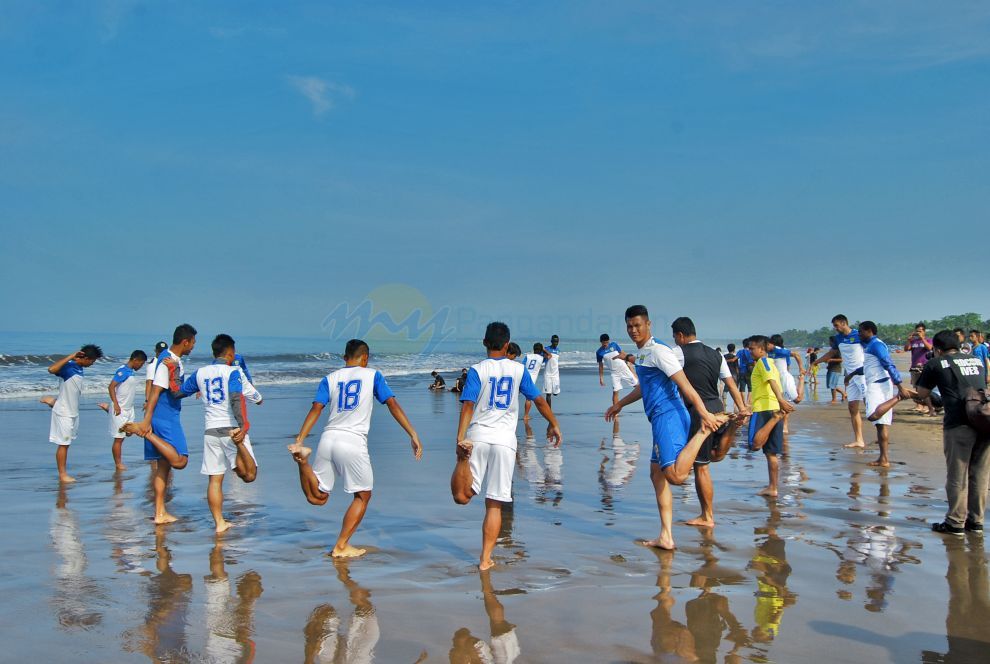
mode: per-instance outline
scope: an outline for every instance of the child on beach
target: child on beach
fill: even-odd
[[[770,341],[766,336],[758,335],[749,338],[749,350],[754,362],[751,382],[752,388],[752,413],[749,428],[749,444],[752,451],[762,450],[766,457],[768,468],[768,486],[760,491],[759,495],[774,497],[778,495],[779,456],[783,450],[783,416],[794,411],[794,406],[784,398],[780,385],[780,375],[774,363],[768,359],[767,354]]]
[[[155,514],[153,523],[160,525],[174,522],[178,519],[167,512],[165,504],[166,491],[172,470],[180,470],[186,467],[188,460],[188,449],[180,418],[181,400],[190,395],[182,391],[184,370],[181,358],[190,354],[195,347],[197,330],[189,324],[180,324],[173,332],[172,345],[157,358],[155,375],[143,421],[128,423],[120,430],[124,433],[141,435],[145,439],[144,459],[156,462],[153,481]]]
[[[310,409],[294,442],[287,447],[298,465],[300,482],[303,493],[310,504],[325,505],[334,486],[335,475],[342,477],[344,491],[354,496],[345,514],[340,533],[331,553],[332,557],[358,557],[367,551],[353,546],[349,542],[364,516],[373,490],[373,475],[367,441],[373,405],[372,397],[388,407],[391,415],[409,436],[415,460],[422,458],[422,447],[417,434],[381,373],[368,367],[370,352],[368,345],[363,340],[351,339],[345,346],[345,367],[332,372],[321,381]],[[330,406],[330,414],[319,442],[314,463],[308,463],[312,450],[302,445],[326,406]]]
[[[484,571],[494,566],[492,554],[501,525],[503,504],[512,502],[512,482],[517,446],[516,432],[519,408],[519,394],[536,403],[537,410],[548,420],[547,440],[554,447],[560,447],[561,437],[558,423],[548,403],[541,395],[524,366],[507,358],[510,335],[509,327],[499,321],[488,324],[483,342],[489,357],[471,368],[460,400],[462,404],[457,433],[456,448],[457,461],[451,480],[452,495],[456,504],[465,505],[485,487],[486,512],[482,528],[482,549],[478,568]]]
[[[53,363],[48,369],[49,373],[58,377],[60,381],[58,395],[53,404],[43,400],[48,405],[52,407],[49,441],[56,445],[56,465],[60,482],[64,483],[75,482],[74,478],[68,475],[66,468],[68,450],[71,443],[77,436],[79,423],[79,401],[82,390],[83,369],[93,365],[103,354],[101,347],[91,344],[86,344],[79,350]]]
[[[116,371],[108,386],[110,401],[107,409],[109,420],[109,430],[112,441],[112,454],[116,470],[120,471],[127,470],[122,461],[122,449],[123,437],[120,432],[122,427],[135,419],[134,400],[138,380],[135,376],[135,372],[140,371],[147,360],[147,354],[141,350],[136,350],[131,353],[129,360]]]
[[[201,474],[209,476],[207,500],[218,534],[226,531],[232,524],[223,518],[223,480],[227,470],[232,470],[245,484],[256,480],[258,466],[248,434],[250,423],[247,416],[246,399],[261,405],[262,397],[236,364],[234,339],[226,334],[218,334],[211,344],[214,360],[212,364],[198,369],[184,379],[181,392],[188,395],[201,391],[205,417],[204,447]]]

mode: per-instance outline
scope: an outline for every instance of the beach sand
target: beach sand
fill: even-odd
[[[163,529],[152,526],[148,474],[138,439],[125,441],[126,472],[114,476],[105,415],[87,400],[68,466],[78,483],[59,489],[48,431],[49,409],[30,401],[1,402],[3,464],[0,468],[0,498],[3,661],[180,661],[507,662],[800,661],[871,662],[944,661],[985,661],[990,643],[990,601],[982,537],[948,539],[929,532],[927,523],[945,514],[940,423],[898,408],[892,435],[892,469],[869,468],[877,449],[844,450],[850,431],[844,404],[804,403],[794,417],[777,501],[754,495],[767,482],[764,457],[736,446],[713,470],[717,527],[712,530],[675,525],[676,552],[646,549],[636,541],[657,536],[658,518],[649,477],[650,429],[638,405],[624,412],[618,441],[601,416],[610,399],[592,371],[565,371],[555,405],[566,442],[559,451],[546,448],[542,418],[532,420],[536,440],[526,441],[522,422],[512,512],[507,512],[494,572],[477,572],[483,501],[457,507],[448,494],[458,406],[455,395],[428,393],[425,382],[395,381],[392,386],[426,446],[423,461],[415,464],[407,440],[384,408],[376,408],[370,440],[377,486],[366,518],[353,543],[371,550],[364,558],[336,564],[327,556],[350,496],[336,491],[325,508],[307,505],[299,490],[295,466],[285,450],[308,408],[315,385],[265,388],[265,404],[252,409],[252,438],[261,464],[258,482],[247,486],[228,475],[226,513],[238,526],[217,539],[205,500],[206,478],[200,474],[202,417],[200,404],[187,401],[182,414],[192,453],[188,468],[176,474],[169,510],[182,520]],[[693,485],[675,488],[675,519],[685,520],[699,513]]]

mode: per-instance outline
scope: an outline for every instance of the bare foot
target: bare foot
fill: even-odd
[[[56,397],[47,396],[40,399],[39,401],[44,404],[52,408],[54,407],[56,402]]]
[[[163,525],[172,523],[178,521],[177,517],[174,516],[166,512],[161,515],[156,515],[153,522],[157,525]]]
[[[685,521],[685,525],[704,527],[708,527],[710,528],[715,526],[714,519],[706,519],[703,515],[693,519]]]
[[[524,415],[523,420],[526,421],[530,420],[532,418],[528,415]]]
[[[757,495],[769,497],[778,497],[778,492],[777,488],[768,486],[761,490]]]
[[[105,402],[100,402],[102,403],[98,403],[98,407],[104,411],[109,413],[109,404]]]
[[[76,479],[68,475],[61,475],[58,480],[62,483],[71,483],[76,481]]]
[[[223,533],[230,529],[234,524],[233,524],[224,520],[216,525],[215,533],[219,534]]]
[[[118,464],[115,466],[115,470],[119,472],[121,471],[125,471],[127,468],[127,466],[123,464]]]
[[[859,442],[854,442],[848,443],[843,445],[844,448],[865,448],[865,443],[861,441]]]
[[[488,560],[483,562],[479,563],[478,567],[480,571],[487,571],[493,568],[495,565],[494,561],[490,557]]]
[[[667,535],[663,535],[653,540],[644,540],[640,542],[644,547],[657,548],[664,550],[674,550],[675,546],[672,537]]]
[[[119,433],[123,433],[129,436],[135,434],[139,434],[139,424],[135,422],[128,422],[119,428]]]
[[[288,448],[293,457],[298,463],[305,463],[312,452],[311,448],[306,447],[300,444],[288,445]]]
[[[889,461],[884,459],[879,459],[869,463],[869,466],[874,467],[881,467],[886,468],[890,467]]]
[[[359,548],[349,545],[342,548],[339,548],[335,546],[330,555],[335,558],[347,558],[360,557],[366,553],[366,549]]]

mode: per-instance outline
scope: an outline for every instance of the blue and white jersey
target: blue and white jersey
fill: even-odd
[[[473,442],[480,442],[508,447],[515,450],[517,444],[516,431],[518,419],[520,393],[530,402],[541,395],[523,364],[503,358],[487,358],[470,368],[460,400],[473,402],[475,407],[471,422],[466,434],[466,439]]]
[[[383,404],[394,395],[380,371],[366,367],[354,366],[346,366],[325,376],[320,383],[313,401],[329,407],[329,416],[323,432],[340,431],[352,433],[366,438],[369,431],[374,398]]]
[[[891,379],[896,384],[901,384],[901,376],[891,359],[887,345],[876,336],[864,344],[864,354],[863,373],[867,383],[881,383]]]
[[[181,392],[184,376],[184,368],[180,357],[167,348],[160,354],[156,360],[155,376],[153,386],[162,387],[163,391],[159,396],[155,409],[154,416],[177,418],[181,409],[181,399],[173,393]]]
[[[753,366],[752,356],[750,352],[747,348],[743,348],[736,351],[738,371],[741,373],[749,372]]]
[[[556,347],[546,347],[545,350],[549,355],[546,362],[546,367],[545,378],[559,378],[559,368],[558,364],[559,356],[559,349]]]
[[[137,384],[137,380],[134,376],[134,370],[125,364],[116,371],[111,380],[117,384],[116,391],[116,399],[122,413],[132,411],[134,406],[134,400]]]
[[[597,349],[596,356],[599,364],[603,364],[608,367],[611,373],[620,377],[627,377],[632,380],[634,378],[631,371],[630,371],[618,344],[613,341],[606,347]]]
[[[788,373],[791,360],[791,353],[790,349],[779,347],[775,347],[773,350],[768,352],[768,357],[773,361],[778,373],[782,376],[786,373]]]
[[[205,429],[238,427],[234,414],[230,395],[239,394],[255,403],[260,403],[262,396],[245,377],[239,367],[227,364],[222,360],[217,360],[212,364],[198,369],[183,379],[182,392],[186,394],[201,393],[205,416]],[[242,418],[246,426],[249,426],[245,400],[240,405]]]
[[[57,415],[69,417],[76,417],[79,413],[79,403],[82,390],[83,368],[73,360],[69,360],[56,375],[59,380],[59,392],[53,411]]]
[[[841,356],[846,373],[852,373],[863,367],[864,359],[864,350],[860,342],[859,333],[857,329],[852,329],[849,334],[836,333],[830,340],[832,349],[837,349]]]
[[[523,363],[531,379],[535,384],[539,374],[545,363],[545,359],[542,354],[530,353],[523,356]]]
[[[639,379],[645,413],[651,421],[660,414],[684,407],[677,385],[669,378],[683,370],[677,357],[669,346],[653,338],[636,351],[636,372]]]
[[[980,359],[985,363],[990,357],[990,352],[987,347],[984,343],[979,343],[974,345],[972,350],[972,354]]]
[[[616,342],[610,341],[606,347],[599,347],[596,352],[596,357],[599,364],[602,364],[608,358],[605,356],[612,356],[613,353],[617,354],[621,352],[621,349]]]
[[[235,353],[234,360],[234,365],[240,368],[244,377],[248,382],[253,384],[253,380],[247,366],[246,361],[242,355],[238,353]]]

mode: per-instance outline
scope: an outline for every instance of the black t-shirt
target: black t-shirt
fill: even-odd
[[[736,359],[736,355],[734,352],[730,352],[723,355],[725,359],[731,375],[734,380],[738,381],[739,371],[738,361],[730,361]]]
[[[684,372],[689,382],[702,399],[709,412],[720,412],[724,409],[718,391],[719,376],[723,359],[722,355],[714,349],[699,342],[685,344],[680,348],[684,356]]]
[[[985,369],[981,359],[972,355],[955,352],[935,357],[926,363],[918,379],[917,386],[931,390],[937,387],[941,395],[944,408],[943,428],[950,428],[968,424],[963,397],[964,390],[960,389],[957,374],[950,364],[955,364],[959,369],[968,387],[979,389],[985,389]]]
[[[445,381],[442,376],[439,375],[435,376],[435,380],[433,385],[436,387],[441,387],[445,386]]]

